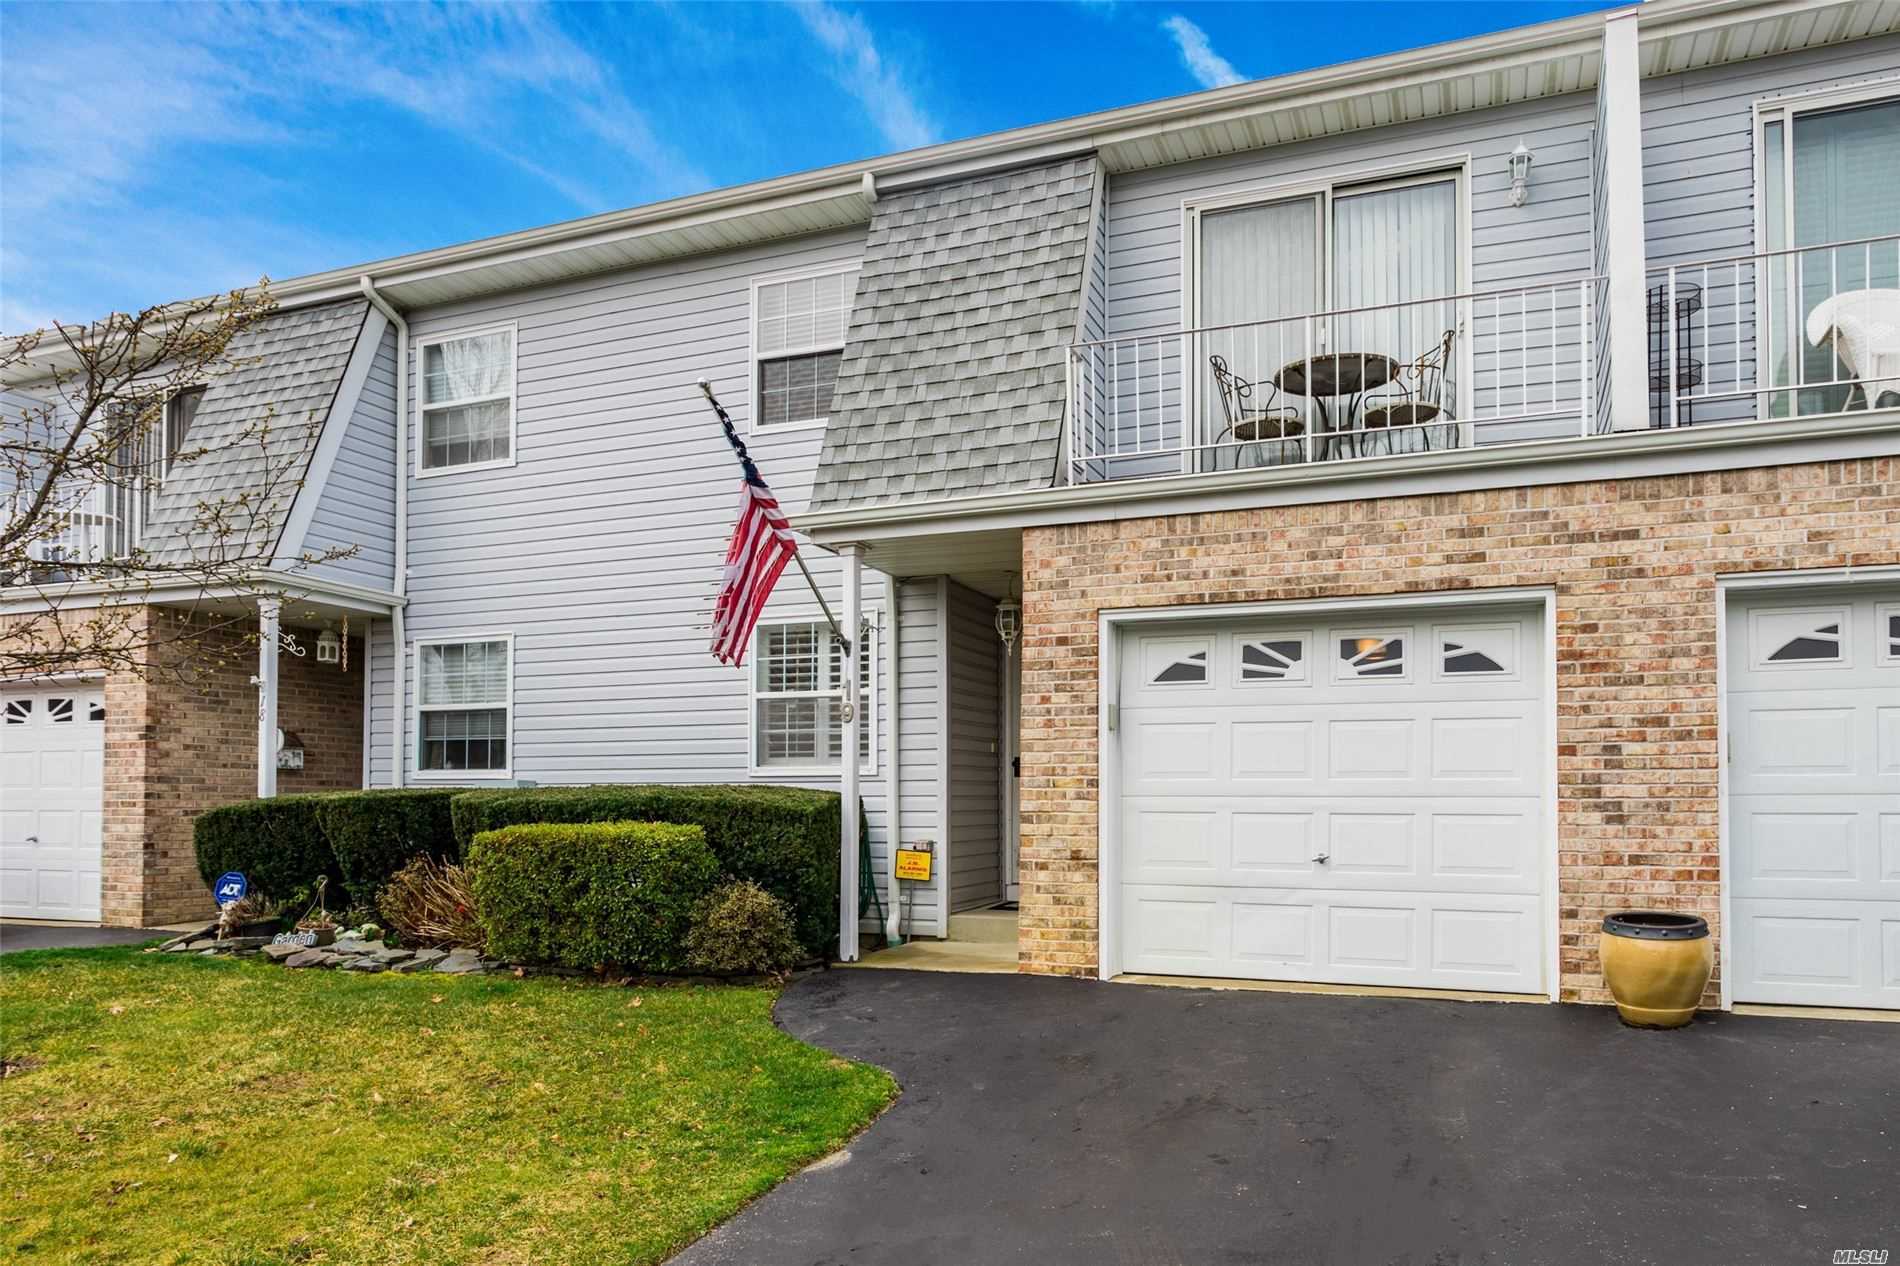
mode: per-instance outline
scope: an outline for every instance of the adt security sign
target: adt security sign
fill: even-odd
[[[248,883],[245,876],[239,872],[226,872],[219,877],[214,886],[214,896],[219,906],[243,900],[248,890]]]

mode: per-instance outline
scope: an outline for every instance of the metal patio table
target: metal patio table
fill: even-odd
[[[1318,411],[1320,423],[1314,441],[1328,449],[1315,454],[1317,461],[1329,459],[1334,443],[1356,428],[1360,406],[1367,392],[1391,382],[1400,370],[1399,362],[1386,354],[1366,352],[1334,352],[1299,358],[1283,366],[1271,379],[1277,388],[1291,394],[1311,397]],[[1336,428],[1326,400],[1343,398],[1347,402],[1342,426]]]

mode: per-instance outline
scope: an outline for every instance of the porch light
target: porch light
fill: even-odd
[[[1011,653],[1020,632],[1021,606],[1013,597],[1006,597],[997,604],[994,621],[996,631],[1005,646],[1006,656]]]
[[[1528,184],[1531,166],[1534,159],[1534,154],[1520,138],[1509,156],[1510,180],[1510,202],[1513,207],[1522,207],[1528,199]]]
[[[326,627],[319,635],[316,641],[317,662],[329,664],[338,663],[340,659],[341,641],[338,635],[333,629]]]

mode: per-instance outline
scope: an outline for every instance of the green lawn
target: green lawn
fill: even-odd
[[[126,950],[19,953],[0,958],[0,1051],[10,1073],[0,1084],[0,1257],[43,1262],[374,1263],[657,1262],[804,1163],[838,1146],[881,1110],[895,1090],[888,1075],[802,1045],[772,1027],[773,990],[754,988],[631,989],[546,978],[348,975]]]

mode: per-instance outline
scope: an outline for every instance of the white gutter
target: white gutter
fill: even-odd
[[[409,327],[405,319],[376,289],[369,274],[359,278],[360,291],[397,329],[396,375],[396,444],[394,484],[395,509],[393,591],[399,599],[406,600],[406,565],[408,518],[407,465],[409,451],[408,430]],[[392,672],[391,786],[403,787],[405,779],[406,632],[404,604],[399,600],[392,613]]]

